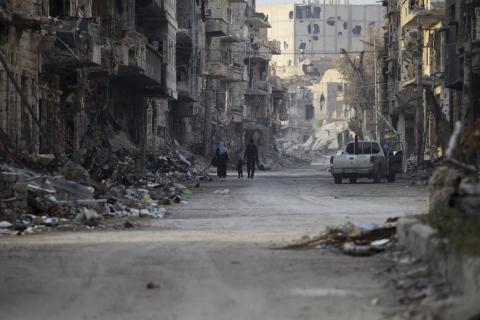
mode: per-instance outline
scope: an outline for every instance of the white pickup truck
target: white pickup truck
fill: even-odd
[[[364,178],[373,179],[375,183],[380,183],[382,178],[387,178],[388,182],[394,182],[396,173],[401,172],[403,157],[403,151],[397,153],[391,152],[387,155],[378,142],[362,141],[358,141],[357,143],[353,142],[347,144],[346,149],[331,157],[330,161],[331,165],[330,170],[336,184],[340,184],[344,178],[348,178],[351,183],[356,183],[358,178]]]

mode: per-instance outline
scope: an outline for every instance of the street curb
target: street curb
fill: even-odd
[[[480,313],[480,257],[467,256],[459,253],[454,250],[449,245],[447,240],[438,238],[434,229],[427,225],[420,222],[415,218],[410,217],[400,218],[397,227],[397,236],[400,244],[406,248],[416,259],[420,259],[428,264],[432,270],[436,270],[457,290],[462,293],[463,296],[461,300],[465,303],[472,301],[471,306],[467,308],[470,312],[460,312],[463,313],[473,313],[470,315],[465,314],[466,318]],[[450,312],[460,311],[456,308],[453,308]],[[466,306],[462,306],[462,310],[466,310]],[[458,319],[455,315],[453,318]]]

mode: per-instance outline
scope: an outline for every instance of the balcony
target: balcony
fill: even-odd
[[[213,37],[221,37],[228,36],[229,34],[228,29],[228,25],[229,25],[226,20],[222,18],[208,17],[207,17],[205,26],[207,35]]]
[[[445,14],[445,0],[432,0],[429,7],[418,5],[417,1],[409,0],[402,2],[401,15],[401,24],[402,28],[409,29],[415,29],[419,27],[428,28],[441,21]]]
[[[246,14],[245,23],[251,26],[251,27],[260,28],[271,28],[271,26],[268,21],[268,18],[262,13],[255,12],[251,10],[246,9]]]
[[[260,80],[252,79],[251,80],[245,94],[248,95],[267,95],[271,93],[271,87],[269,82],[264,80]]]
[[[177,46],[181,46],[184,49],[186,45],[189,48],[191,48],[192,44],[192,29],[179,28],[177,31],[176,36],[176,44]]]
[[[142,94],[146,96],[159,96],[157,97],[170,96],[166,86],[166,69],[161,54],[151,46],[137,41],[134,46],[128,46],[124,44],[117,46],[116,53],[121,62],[118,66],[115,80],[128,86],[132,86]]]
[[[241,82],[246,81],[246,80],[244,76],[244,68],[240,65],[236,64],[232,64],[228,66],[228,74],[226,79],[225,80],[225,81],[230,82]]]
[[[180,101],[194,101],[195,99],[193,95],[192,84],[190,80],[187,79],[182,81],[177,81],[177,85],[178,99]]]
[[[206,76],[211,78],[218,79],[224,79],[228,78],[228,67],[226,63],[222,61],[213,61],[211,60],[206,62]]]
[[[280,55],[281,53],[281,45],[280,41],[274,40],[270,40],[272,41],[268,41],[268,44],[271,50],[271,53],[274,55]]]
[[[137,16],[137,20],[141,25],[145,22],[151,22],[168,21],[172,22],[172,23],[176,21],[176,3],[171,1],[163,0],[136,0],[135,3],[135,13]]]
[[[133,74],[144,71],[146,64],[146,39],[143,35],[134,32],[129,34],[117,44],[115,45],[114,50],[114,54],[119,60],[118,73],[125,74]]]
[[[271,49],[267,44],[260,42],[255,42],[248,46],[247,47],[247,48],[245,56],[245,60],[254,61],[270,61],[272,57],[272,54]]]
[[[243,33],[244,29],[236,30],[234,25],[232,24],[228,24],[228,31],[226,36],[222,36],[221,39],[222,41],[234,43],[235,42],[245,42],[247,38],[247,36]],[[247,33],[246,31],[245,29],[245,33]]]
[[[49,70],[62,69],[69,69],[77,67],[100,67],[102,54],[100,45],[97,41],[99,34],[100,26],[95,19],[91,18],[66,17],[57,21],[53,27],[55,32],[54,40],[52,38],[53,47],[45,53],[45,65]]]
[[[243,106],[232,106],[231,112],[232,122],[240,123],[243,122],[244,117]]]

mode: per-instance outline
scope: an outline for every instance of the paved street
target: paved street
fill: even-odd
[[[304,169],[261,173],[252,181],[247,179],[239,180],[231,174],[227,179],[202,185],[184,205],[174,207],[167,219],[153,220],[145,228],[128,231],[57,233],[20,237],[0,237],[0,318],[5,320],[16,319],[183,319],[191,320],[238,319],[383,319],[382,313],[392,307],[392,294],[375,274],[384,264],[381,256],[354,258],[326,250],[291,251],[274,249],[304,235],[317,235],[328,225],[338,225],[348,221],[383,223],[387,217],[423,212],[426,207],[426,188],[410,185],[406,182],[374,184],[367,180],[354,184],[335,185],[330,175],[316,167]],[[380,305],[374,306],[369,302],[380,296]],[[148,282],[153,284],[153,289],[145,288]],[[215,193],[216,189],[226,193]]]

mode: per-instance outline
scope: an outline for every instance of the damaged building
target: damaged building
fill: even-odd
[[[91,170],[100,171],[110,160],[112,152],[125,148],[131,151],[140,173],[148,156],[160,152],[176,141],[196,153],[210,157],[217,142],[223,139],[234,153],[241,153],[247,139],[254,137],[268,151],[273,143],[270,133],[275,112],[269,65],[272,53],[280,53],[278,42],[268,40],[266,30],[270,26],[265,15],[255,12],[255,2],[217,0],[213,1],[187,0],[103,0],[99,1],[83,0],[41,0],[13,1],[0,1],[0,100],[0,133],[4,148],[13,154],[28,157],[41,154],[64,155]]]
[[[455,122],[460,121],[467,126],[479,118],[480,103],[478,95],[472,88],[478,87],[478,50],[477,45],[479,37],[480,5],[478,1],[417,0],[413,1],[388,0],[383,2],[387,10],[385,29],[386,54],[384,55],[383,84],[379,86],[383,99],[382,110],[392,121],[408,154],[419,164],[425,160],[444,156]]]
[[[363,47],[361,40],[369,27],[380,27],[384,20],[384,9],[378,5],[360,5],[352,4],[348,1],[305,1],[300,4],[289,4],[260,7],[259,11],[267,14],[273,26],[270,30],[268,36],[274,39],[281,40],[281,49],[285,54],[272,58],[272,64],[277,67],[279,76],[286,77],[296,74],[304,74],[321,77],[326,70],[334,67],[332,54],[337,53],[344,49],[348,51],[360,51]]]
[[[282,80],[289,93],[289,121],[291,128],[287,122],[283,131],[291,134],[281,136],[295,145],[304,147],[306,141],[317,141],[321,131],[337,131],[337,124],[333,124],[327,129],[321,127],[334,122],[343,122],[338,124],[338,130],[345,131],[345,125],[353,114],[343,100],[345,80],[341,79],[340,73],[335,69],[335,59],[342,50],[349,52],[358,52],[364,50],[364,44],[361,40],[367,35],[369,30],[380,27],[384,22],[385,9],[380,5],[361,5],[351,4],[347,1],[304,1],[304,3],[267,6],[258,9],[268,16],[273,26],[268,32],[268,36],[275,39],[281,40],[280,47],[283,54],[273,57],[271,67]],[[330,139],[323,139],[326,150],[342,144],[330,144]],[[304,87],[308,88],[311,102],[304,103]]]

